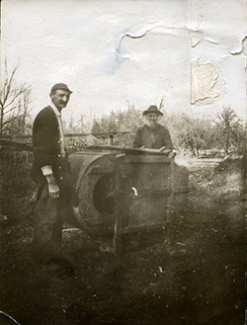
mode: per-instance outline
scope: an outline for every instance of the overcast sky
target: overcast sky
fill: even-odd
[[[126,109],[129,103],[142,110],[153,104],[159,104],[161,98],[165,96],[165,108],[168,112],[175,111],[199,112],[206,115],[220,109],[223,103],[232,105],[243,118],[245,111],[245,83],[244,56],[230,54],[241,51],[242,40],[246,32],[246,8],[244,0],[201,0],[199,6],[198,1],[172,0],[68,0],[2,0],[2,43],[1,49],[2,59],[7,56],[10,69],[20,58],[21,62],[18,79],[32,85],[33,115],[49,103],[49,91],[53,84],[59,82],[67,83],[73,92],[66,112],[72,112],[76,118],[81,114],[89,118],[117,109]],[[211,60],[217,67],[219,75],[218,82],[220,95],[212,104],[191,105],[190,97],[191,79],[191,62],[194,58],[204,61]],[[191,46],[191,37],[198,37],[200,46],[195,47]],[[220,90],[220,82],[225,84],[224,91]]]

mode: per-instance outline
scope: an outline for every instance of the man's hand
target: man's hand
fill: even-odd
[[[176,155],[176,153],[172,151],[168,154],[168,158],[174,158]]]
[[[59,194],[60,190],[58,185],[57,184],[53,174],[49,175],[47,175],[46,178],[48,185],[49,196],[54,199],[55,199],[59,198]]]

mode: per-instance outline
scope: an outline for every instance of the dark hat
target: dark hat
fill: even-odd
[[[66,84],[62,83],[58,83],[54,85],[51,89],[51,93],[56,90],[63,90],[67,91],[71,94],[72,92],[68,87]]]
[[[158,106],[152,105],[148,108],[148,109],[143,112],[143,116],[144,116],[150,113],[155,113],[159,115],[163,116],[163,113],[156,107]]]

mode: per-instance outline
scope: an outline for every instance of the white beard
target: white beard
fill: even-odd
[[[156,128],[158,124],[159,123],[155,122],[146,121],[146,125],[152,130]]]

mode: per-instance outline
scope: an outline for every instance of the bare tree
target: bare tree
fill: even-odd
[[[163,96],[161,100],[158,108],[160,109],[158,110],[162,110],[162,109],[164,105],[164,101],[166,96]]]
[[[4,74],[2,79],[3,81],[1,85],[0,94],[0,135],[2,135],[8,130],[10,125],[14,123],[15,125],[17,120],[17,124],[22,123],[21,131],[24,131],[25,127],[25,121],[28,114],[28,107],[30,103],[30,95],[31,87],[25,83],[17,84],[16,79],[20,63],[16,64],[13,69],[10,75],[8,71],[7,59],[5,59]]]
[[[219,128],[218,127],[218,132],[220,132],[222,144],[226,153],[227,154],[228,154],[230,149],[237,150],[237,151],[241,150],[242,147],[244,142],[244,128],[240,120],[233,109],[229,107],[224,107],[221,113],[217,115],[218,119],[216,122]]]
[[[164,105],[165,107],[164,103],[166,96],[167,95],[163,95],[161,99],[159,104],[157,106],[160,111],[163,112],[163,116],[161,124],[163,124],[167,125],[169,121],[169,117],[167,113],[164,109]]]

